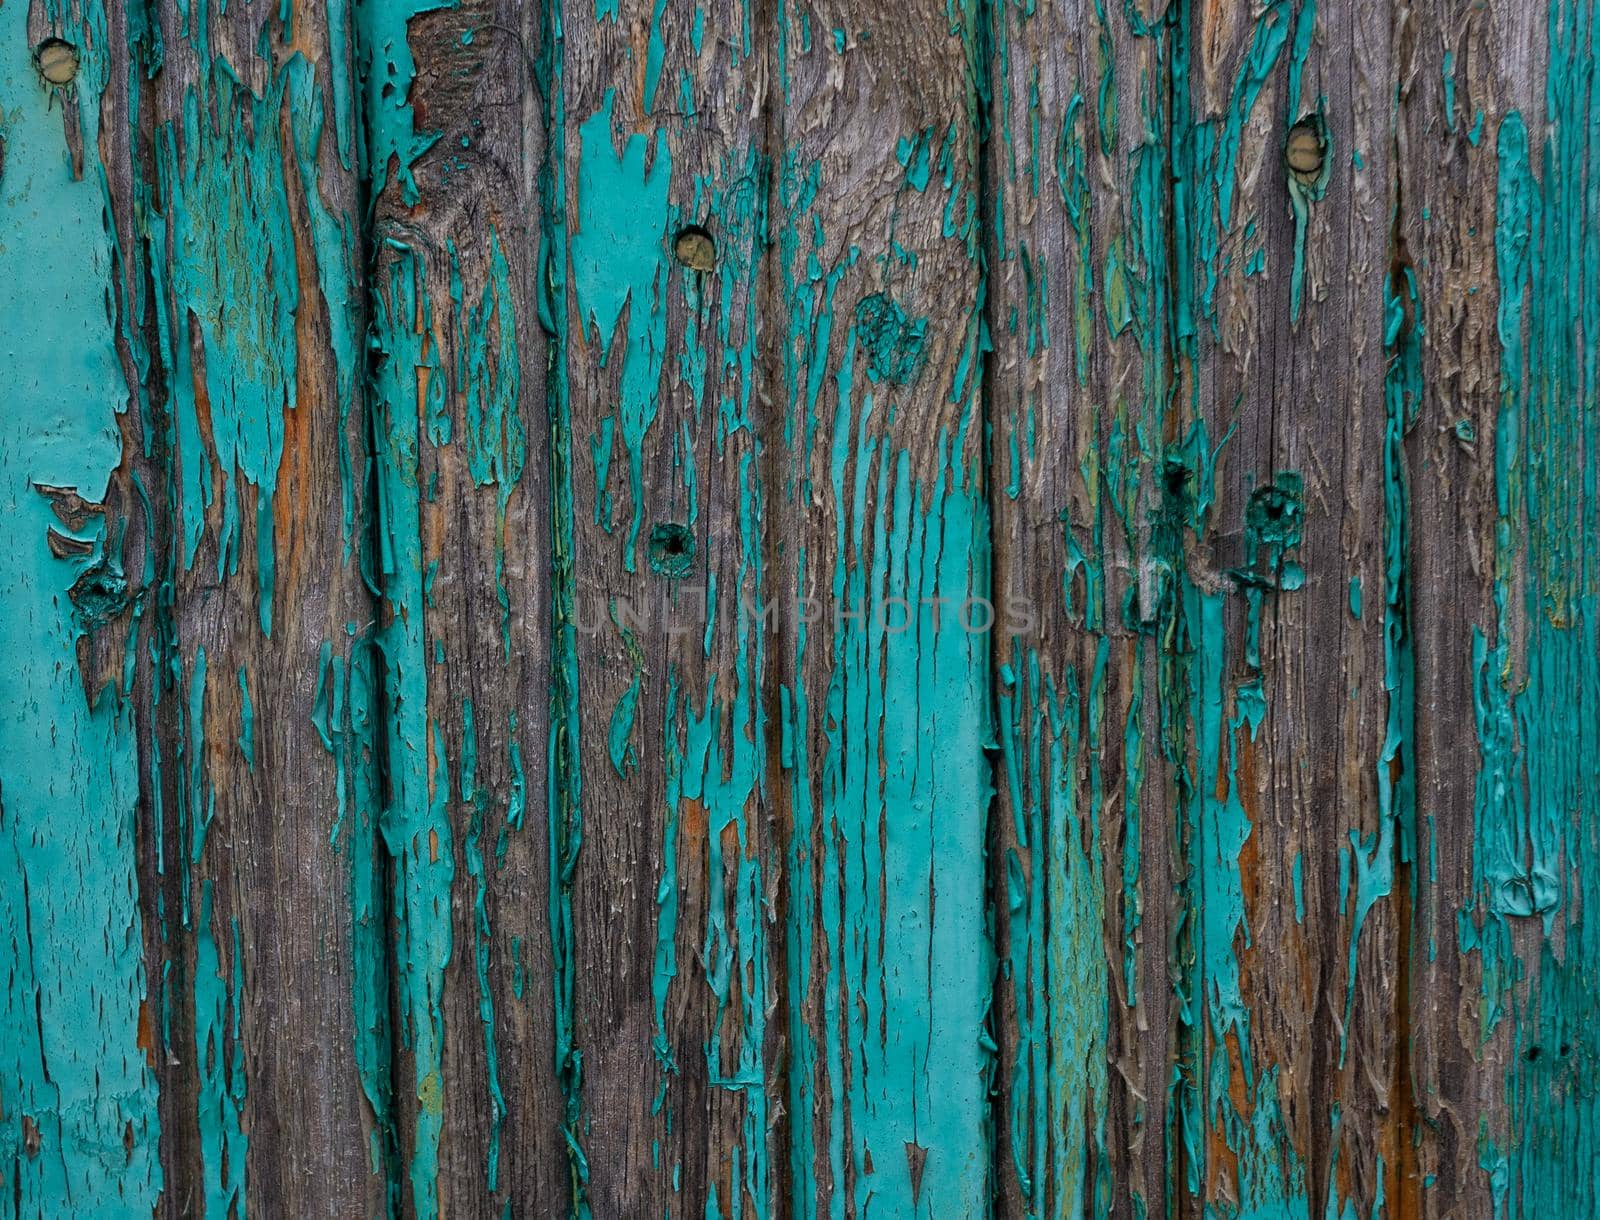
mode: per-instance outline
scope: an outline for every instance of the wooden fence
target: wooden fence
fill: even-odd
[[[0,6],[0,606],[0,1216],[1193,1217],[1264,1220],[1600,1215],[1600,649],[1599,644],[1600,52],[1592,0],[537,0],[5,0]]]

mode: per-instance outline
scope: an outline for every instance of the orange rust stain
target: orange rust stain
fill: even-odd
[[[1256,773],[1258,749],[1247,728],[1241,727],[1236,733],[1236,752],[1237,762],[1234,789],[1240,804],[1251,824],[1251,829],[1240,848],[1238,860],[1244,915],[1248,923],[1260,906],[1260,868],[1261,840],[1257,804]]]
[[[1423,1213],[1422,1175],[1414,1133],[1422,1121],[1416,1102],[1410,1035],[1412,1026],[1409,961],[1401,960],[1396,969],[1395,1005],[1390,1024],[1395,1040],[1390,1089],[1391,1104],[1382,1142],[1389,1145],[1384,1161],[1389,1178],[1384,1187],[1391,1220],[1411,1220]],[[1398,929],[1398,945],[1411,945],[1413,912],[1405,896],[1411,893],[1411,864],[1397,860],[1392,895]]]
[[[296,543],[309,532],[314,489],[317,485],[311,427],[311,406],[322,398],[320,380],[334,362],[325,342],[320,342],[314,314],[321,295],[314,255],[300,228],[298,208],[290,207],[290,222],[300,303],[294,317],[296,352],[296,407],[290,410],[286,402],[282,411],[283,441],[276,492],[273,500],[275,579],[292,599],[306,568],[297,559],[303,548]],[[304,183],[300,182],[297,158],[284,156],[285,179],[292,198],[304,197]],[[294,148],[287,103],[279,111],[281,147]]]
[[[1352,1175],[1356,1157],[1350,1154],[1354,1151],[1343,1138],[1341,1133],[1340,1142],[1343,1154],[1338,1157],[1334,1175],[1334,1189],[1339,1200],[1345,1200],[1351,1197],[1353,1189]]]
[[[1220,1122],[1209,1122],[1207,1126],[1207,1143],[1205,1166],[1208,1198],[1229,1198],[1235,1196],[1238,1177],[1238,1162],[1236,1153],[1228,1145],[1224,1125]],[[1234,1108],[1242,1117],[1250,1113],[1245,1091],[1244,1075],[1241,1069],[1236,1035],[1230,1034],[1224,1039],[1224,1050],[1230,1062],[1229,1095]]]
[[[416,377],[416,392],[415,399],[418,418],[418,436],[426,434],[427,423],[425,415],[432,370],[428,364],[418,364],[415,369]],[[424,349],[424,357],[429,350],[437,350],[433,335],[426,331],[419,325],[415,330],[419,335],[428,333],[428,346]]]
[[[151,1070],[155,1070],[157,1066],[154,1018],[150,1000],[147,998],[140,1003],[136,1044],[145,1053],[146,1063]]]
[[[312,65],[322,64],[323,48],[316,40],[307,37],[313,27],[311,22],[304,19],[300,0],[290,0],[288,20],[284,23],[287,29],[292,31],[292,39],[288,44],[288,51],[302,55]]]
[[[707,828],[707,811],[703,802],[696,799],[683,798],[680,803],[680,834],[696,841],[704,836]]]

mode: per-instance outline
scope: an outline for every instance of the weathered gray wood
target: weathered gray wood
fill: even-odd
[[[1179,343],[1188,356],[1179,394],[1206,428],[1191,462],[1214,463],[1214,497],[1189,554],[1190,577],[1201,592],[1186,613],[1223,617],[1188,627],[1204,634],[1203,679],[1188,684],[1221,718],[1207,727],[1198,701],[1192,730],[1202,806],[1193,907],[1201,925],[1206,1205],[1322,1209],[1414,1208],[1420,1185],[1403,1027],[1410,992],[1408,926],[1414,871],[1415,782],[1409,698],[1410,636],[1403,493],[1385,471],[1404,457],[1387,446],[1384,329],[1393,171],[1388,16],[1370,7],[1283,3],[1252,13],[1214,8],[1197,13],[1190,32],[1192,335]]]
[[[758,306],[766,231],[767,160],[762,147],[763,72],[772,39],[761,6],[733,1],[693,8],[630,0],[565,10],[561,75],[566,134],[559,149],[566,213],[563,295],[554,302],[564,334],[575,510],[571,541],[576,601],[582,848],[571,882],[574,1038],[583,1058],[577,1134],[588,1164],[587,1199],[597,1215],[742,1214],[769,1215],[779,1204],[782,1165],[772,1131],[781,1113],[772,1061],[779,938],[769,907],[778,876],[765,807],[772,711],[761,699],[767,639],[741,607],[760,596],[767,530],[763,445],[774,443],[761,399]]]
[[[1417,639],[1417,759],[1427,821],[1437,839],[1418,914],[1417,966],[1429,1003],[1413,1006],[1419,1106],[1438,1135],[1427,1170],[1437,1178],[1426,1214],[1532,1214],[1558,1199],[1587,1206],[1594,1200],[1594,1168],[1579,1131],[1591,1106],[1582,1030],[1593,1024],[1546,955],[1552,947],[1576,975],[1593,969],[1577,911],[1589,892],[1592,786],[1551,762],[1546,715],[1581,758],[1588,751],[1583,710],[1591,701],[1565,684],[1583,670],[1571,661],[1550,664],[1546,684],[1532,681],[1542,647],[1570,632],[1593,666],[1593,622],[1560,608],[1562,585],[1581,581],[1593,537],[1592,506],[1579,510],[1572,501],[1594,460],[1581,425],[1594,396],[1571,372],[1593,338],[1574,329],[1585,266],[1568,241],[1595,228],[1594,210],[1567,194],[1585,171],[1583,101],[1565,90],[1594,52],[1556,66],[1587,14],[1568,5],[1479,7],[1442,3],[1419,6],[1397,33],[1400,94],[1397,260],[1416,281],[1408,320],[1421,329],[1415,416],[1406,441],[1414,508],[1412,541]],[[1565,836],[1569,877],[1549,892],[1538,867]]]
[[[359,676],[346,669],[351,637],[369,624],[373,606],[357,570],[365,461],[354,338],[361,320],[357,166],[338,145],[354,114],[334,84],[350,76],[349,45],[310,12],[291,28],[257,10],[187,14],[174,5],[118,20],[129,60],[111,67],[139,92],[104,115],[107,131],[139,109],[140,127],[132,158],[112,176],[125,208],[122,309],[135,407],[124,417],[125,505],[147,511],[137,697],[151,731],[143,750],[145,845],[156,867],[143,893],[168,1187],[163,1197],[169,1214],[244,1212],[246,1207],[375,1211],[384,1197],[383,1165],[368,1154],[374,1126],[369,1093],[386,1087],[388,1065],[363,1034],[353,984],[358,956],[383,954],[382,911],[358,898],[370,886],[372,818],[363,762],[331,702],[336,684],[353,700]]]
[[[558,1214],[571,1195],[561,1130],[564,1101],[557,1086],[551,977],[548,783],[551,555],[542,270],[535,257],[544,233],[537,175],[544,156],[546,111],[537,86],[543,29],[536,15],[514,4],[483,2],[422,13],[407,24],[374,10],[361,27],[372,183],[373,408],[379,433],[377,556],[386,600],[380,627],[388,706],[386,843],[395,861],[389,906],[396,961],[395,1128],[408,1213]],[[427,155],[414,156],[381,123],[433,142]],[[408,47],[415,76],[394,75]],[[394,81],[395,97],[380,98],[384,80]]]
[[[995,1121],[996,1174],[1005,1215],[1140,1214],[1166,1206],[1167,1140],[1174,1004],[1168,965],[1171,797],[1160,732],[1151,519],[1161,483],[1165,369],[1171,359],[1169,321],[1157,299],[1168,273],[1164,231],[1165,99],[1147,88],[1165,72],[1158,40],[1139,35],[1123,11],[1087,5],[994,6],[985,190],[989,241],[986,315],[995,350],[987,370],[996,601],[1016,603],[1015,629],[996,636],[997,794],[989,864],[1001,964],[995,999],[1000,1099]]]
[[[1585,1212],[1600,1187],[1592,1137],[1600,884],[1591,814],[1600,779],[1593,333],[1600,324],[1593,0],[1515,8],[1434,0],[1395,10],[1355,0],[823,4],[369,0],[352,5],[58,5],[0,6],[0,288],[16,392],[0,414],[0,639],[20,660],[0,697],[0,852],[16,863],[0,897],[0,1214],[284,1214],[1476,1216]]]

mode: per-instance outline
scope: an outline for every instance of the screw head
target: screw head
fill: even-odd
[[[1302,185],[1313,185],[1321,175],[1327,150],[1327,143],[1319,122],[1311,117],[1299,121],[1290,129],[1285,154],[1287,166]]]
[[[50,38],[39,44],[35,57],[39,72],[48,83],[55,86],[63,86],[71,83],[77,74],[79,67],[78,49],[70,43],[58,38]]]
[[[715,244],[709,233],[699,226],[688,226],[680,231],[675,238],[673,247],[675,256],[681,264],[695,271],[708,272],[714,268],[716,255]]]

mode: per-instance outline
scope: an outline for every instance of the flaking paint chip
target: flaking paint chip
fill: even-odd
[[[693,271],[708,272],[714,268],[716,255],[715,244],[708,231],[699,226],[688,226],[681,230],[674,239],[674,253],[679,262]]]
[[[39,44],[35,54],[39,72],[50,85],[63,86],[71,83],[77,74],[79,66],[78,50],[70,43],[58,38],[50,38]]]

